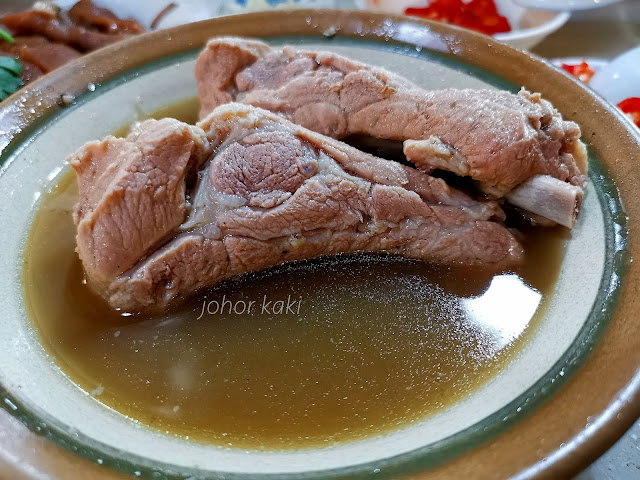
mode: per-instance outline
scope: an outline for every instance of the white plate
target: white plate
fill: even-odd
[[[610,102],[616,104],[625,99],[631,97],[640,97],[640,47],[637,47],[619,56],[602,68],[599,69],[590,82],[590,86]]]

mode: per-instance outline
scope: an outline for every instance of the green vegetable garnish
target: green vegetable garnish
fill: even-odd
[[[5,99],[21,87],[23,83],[20,77],[23,72],[23,66],[14,58],[4,56],[0,56],[0,101]],[[4,40],[14,45],[15,40],[10,33],[0,27],[0,41]]]
[[[22,86],[22,80],[20,77],[23,71],[22,65],[15,58],[7,57],[0,57],[0,101],[2,101]],[[15,39],[4,29],[0,28],[0,41],[4,40],[10,43],[16,43]]]
[[[23,82],[20,76],[23,72],[23,67],[18,61],[10,57],[0,57],[0,101],[4,100],[11,94],[18,90],[22,86]]]
[[[16,43],[15,42],[15,40],[10,33],[5,30],[1,28],[0,29],[0,39],[2,39],[12,44]]]
[[[23,66],[15,59],[10,57],[0,56],[0,68],[8,71],[18,76],[23,74]]]

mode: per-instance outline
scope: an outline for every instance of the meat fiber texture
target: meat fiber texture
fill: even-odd
[[[365,135],[380,139],[406,141],[404,150],[408,160],[427,173],[437,170],[446,170],[475,179],[478,189],[494,198],[500,198],[536,175],[548,175],[582,188],[586,180],[587,156],[578,125],[564,120],[557,110],[539,95],[523,90],[517,94],[495,90],[450,89],[425,91],[403,78],[379,68],[362,64],[332,53],[300,50],[290,46],[277,50],[259,41],[228,37],[212,38],[198,58],[195,70],[203,117],[219,105],[232,101],[238,101],[267,109],[311,130],[339,139],[352,135]]]
[[[234,102],[217,108],[195,127],[173,119],[147,120],[135,128],[126,138],[109,137],[86,145],[68,159],[79,177],[79,199],[74,216],[77,227],[77,249],[90,285],[116,309],[135,311],[163,308],[230,277],[292,261],[342,253],[376,252],[450,264],[490,265],[504,269],[520,263],[524,251],[503,223],[504,213],[495,201],[479,201],[416,169],[369,155],[339,141],[308,130],[266,110]]]

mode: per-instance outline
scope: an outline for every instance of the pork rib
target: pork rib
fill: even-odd
[[[259,41],[227,37],[211,39],[198,58],[195,71],[203,117],[220,104],[236,100],[273,111],[304,127],[338,139],[353,135],[367,135],[375,138],[405,141],[406,158],[428,174],[437,169],[450,171],[476,180],[479,190],[495,198],[507,197],[508,192],[538,175],[549,176],[580,189],[580,198],[570,208],[569,214],[580,207],[587,168],[587,156],[578,125],[565,120],[549,102],[523,89],[518,95],[496,90],[450,90],[425,91],[405,79],[382,69],[362,64],[332,53],[299,50],[293,47],[276,50]],[[555,217],[563,217],[568,212],[561,212]]]
[[[449,263],[488,264],[504,269],[523,260],[522,248],[501,222],[505,215],[495,201],[479,201],[420,171],[366,154],[341,142],[300,127],[268,111],[233,102],[216,109],[196,127],[169,120],[143,122],[125,139],[109,139],[86,146],[70,159],[80,182],[80,200],[77,208],[78,250],[89,280],[113,307],[133,311],[162,306],[233,276],[291,261],[341,253],[381,252],[419,259]]]
[[[169,118],[158,121],[148,119],[125,138],[108,137],[101,141],[86,144],[68,159],[77,176],[79,191],[79,199],[74,212],[74,220],[77,226],[77,250],[87,275],[96,290],[104,291],[116,276],[133,267],[144,255],[170,237],[183,222],[187,213],[185,175],[208,157],[210,153],[209,143],[201,129]]]

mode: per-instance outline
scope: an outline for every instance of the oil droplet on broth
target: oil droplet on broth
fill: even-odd
[[[563,239],[557,230],[530,230],[525,238],[528,262],[516,272],[498,273],[475,268],[451,268],[388,257],[362,256],[315,260],[242,277],[205,292],[176,311],[162,317],[124,316],[112,310],[83,283],[82,267],[74,251],[75,243],[71,210],[77,194],[74,175],[63,175],[57,188],[45,195],[36,214],[26,253],[24,275],[25,297],[43,342],[64,371],[97,400],[142,423],[192,440],[243,448],[274,449],[303,448],[356,439],[400,428],[450,406],[498,373],[523,344],[551,294],[562,254]],[[186,116],[198,109],[182,107]]]

